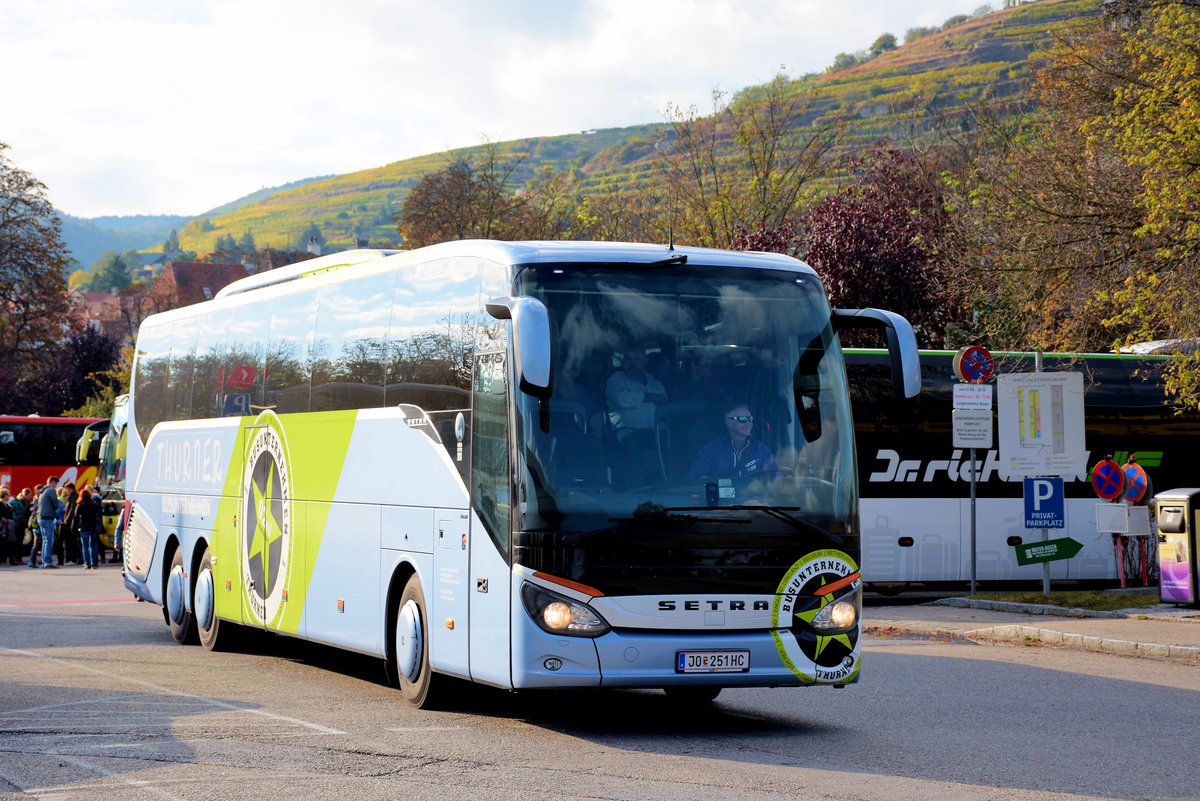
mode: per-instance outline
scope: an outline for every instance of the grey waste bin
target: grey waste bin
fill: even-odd
[[[1200,602],[1200,589],[1198,585],[1197,556],[1198,534],[1200,530],[1200,489],[1190,488],[1171,490],[1157,494],[1154,499],[1159,543],[1160,599],[1164,602],[1183,604],[1195,604]]]

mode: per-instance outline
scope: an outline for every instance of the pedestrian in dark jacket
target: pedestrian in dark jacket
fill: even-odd
[[[42,541],[41,551],[42,557],[42,566],[48,568],[56,567],[53,561],[56,526],[62,514],[62,504],[57,495],[58,477],[50,476],[38,502],[38,526]]]
[[[24,488],[10,503],[13,513],[15,532],[15,538],[17,545],[14,551],[10,551],[10,564],[16,565],[22,561],[25,554],[25,537],[28,530],[29,519],[32,509],[32,489]]]
[[[10,492],[6,486],[0,489],[0,563],[7,559],[10,564],[15,564],[15,556],[18,546],[18,542],[15,536],[15,524]]]
[[[63,502],[63,514],[58,533],[60,541],[58,549],[61,556],[60,564],[83,564],[76,509],[80,495],[73,482],[67,482],[64,487],[65,491],[60,497]]]
[[[86,487],[81,493],[75,513],[78,525],[80,546],[85,569],[94,569],[98,567],[99,547],[99,529],[101,522],[101,505],[99,499]]]
[[[27,525],[31,533],[31,542],[28,565],[30,567],[36,567],[40,564],[42,541],[38,509],[40,505],[41,496],[45,488],[44,484],[37,484],[32,495],[29,499],[30,511]]]

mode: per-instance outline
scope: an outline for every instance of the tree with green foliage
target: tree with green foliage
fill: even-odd
[[[56,351],[68,332],[71,306],[65,272],[72,261],[61,235],[61,221],[46,196],[45,186],[30,174],[9,161],[5,153],[9,146],[0,142],[0,354],[0,408],[17,412],[47,412],[42,396],[46,359]]]
[[[88,326],[68,337],[62,348],[56,353],[46,377],[48,413],[59,414],[65,410],[80,407],[91,397],[106,394],[117,395],[120,387],[119,380],[114,371],[121,353],[121,344],[118,338],[108,335],[93,327]]]
[[[315,240],[317,244],[323,247],[326,240],[323,232],[320,226],[315,222],[311,222],[301,231],[297,238],[296,243],[297,249],[303,251],[308,248],[310,241]]]
[[[978,314],[980,338],[994,346],[1099,351],[1137,340],[1200,338],[1200,296],[1196,291],[1200,247],[1200,99],[1195,67],[1200,61],[1200,6],[1189,2],[1165,2],[1114,6],[1119,16],[1095,17],[1062,39],[1062,48],[1038,74],[1036,89],[1042,112],[1008,124],[979,127],[990,138],[971,172],[950,179],[955,225],[953,265]],[[1200,352],[1171,362],[1167,379],[1171,398],[1193,406],[1200,405]]]
[[[856,66],[866,60],[866,53],[862,51],[852,53],[847,53],[841,52],[835,55],[834,59],[831,65],[827,68],[826,72],[834,72],[851,68]]]
[[[575,209],[571,198],[569,173],[541,169],[522,187],[513,187],[513,176],[528,154],[521,153],[505,158],[494,143],[486,143],[482,156],[456,158],[444,167],[425,175],[410,192],[397,218],[398,228],[408,247],[419,247],[444,241],[470,238],[517,239],[560,239],[569,235],[576,223]]]
[[[932,27],[921,26],[907,29],[904,36],[904,43],[908,44],[938,32],[938,28]]]
[[[124,290],[133,280],[134,273],[141,268],[141,257],[136,250],[131,249],[119,255],[113,250],[106,251],[91,267],[92,278],[89,283],[89,290],[95,292],[108,292],[113,289]]]
[[[469,158],[461,157],[456,159],[441,169],[425,174],[410,192],[398,216],[398,228],[408,247],[415,248],[446,241],[489,236],[496,222],[490,211],[496,208],[494,201],[485,205],[481,199],[486,192],[485,181]]]
[[[165,241],[164,241],[162,249],[163,254],[169,256],[179,252],[180,246],[178,232],[173,228]]]
[[[741,230],[762,227],[772,230],[797,217],[801,209],[813,198],[815,182],[826,174],[844,130],[844,121],[826,119],[808,120],[809,103],[817,90],[807,85],[791,83],[782,73],[768,83],[743,90],[728,101],[724,92],[713,92],[714,113],[702,117],[693,106],[686,111],[671,105],[667,115],[671,127],[659,146],[658,164],[663,173],[666,196],[662,212],[681,243],[710,247],[728,247]]]
[[[117,397],[129,391],[134,353],[132,347],[126,347],[121,350],[116,363],[108,368],[96,371],[90,374],[90,378],[95,388],[92,394],[85,399],[81,405],[62,411],[63,417],[108,418],[112,415]]]
[[[1122,33],[1121,44],[1128,73],[1115,80],[1112,108],[1085,128],[1093,147],[1111,149],[1128,164],[1136,180],[1132,191],[1144,214],[1134,235],[1154,250],[1151,258],[1134,263],[1133,275],[1109,295],[1120,312],[1109,319],[1110,328],[1127,331],[1125,341],[1159,339],[1200,339],[1200,148],[1200,4],[1178,0],[1141,5],[1126,2],[1123,9],[1137,14],[1136,23]],[[1172,397],[1193,407],[1200,406],[1200,350],[1194,350],[1186,359],[1175,359],[1169,371],[1168,390]]]
[[[871,55],[876,57],[885,52],[896,49],[897,45],[896,37],[890,33],[885,33],[878,37],[868,50]]]

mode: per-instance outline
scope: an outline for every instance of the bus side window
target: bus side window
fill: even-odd
[[[133,413],[139,437],[144,441],[148,438],[153,427],[167,417],[167,388],[172,328],[170,324],[148,326],[143,324],[137,340],[137,365],[134,377],[134,396],[136,404]]]
[[[207,313],[198,321],[196,350],[193,362],[192,405],[192,419],[221,417],[223,404],[222,389],[219,382],[223,375],[222,370],[232,314],[228,309]]]
[[[262,410],[264,361],[268,334],[263,318],[269,319],[272,301],[260,305],[248,304],[235,308],[230,331],[230,342],[222,374],[224,399],[221,416],[245,416],[256,415]]]
[[[472,501],[490,535],[502,554],[508,554],[511,506],[507,432],[507,382],[504,353],[481,354],[475,359],[474,424],[471,431],[473,460]]]
[[[166,412],[166,420],[183,420],[192,418],[192,403],[194,350],[197,332],[194,327],[185,323],[178,323],[173,326],[170,361],[167,385]]]
[[[267,354],[266,397],[265,405],[279,414],[308,412],[310,408],[311,362],[317,313],[317,290],[307,291],[280,297],[275,302],[271,319],[271,344]]]
[[[471,455],[471,403],[472,355],[481,306],[479,298],[483,263],[467,260],[439,260],[420,265],[397,276],[393,307],[394,311],[387,342],[386,405],[410,404],[424,411],[464,482],[469,480]]]
[[[385,404],[385,353],[396,276],[393,271],[364,277],[345,283],[328,286],[320,291],[313,350],[311,410],[315,412],[379,407]]]

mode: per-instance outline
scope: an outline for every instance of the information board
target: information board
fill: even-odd
[[[989,449],[993,447],[993,416],[991,410],[965,409],[953,409],[952,414],[952,448],[966,448]]]
[[[999,459],[998,472],[1003,479],[1010,480],[1039,476],[1085,479],[1087,469],[1084,427],[1083,375],[1077,372],[1003,373],[997,378],[997,406],[999,422]]]

